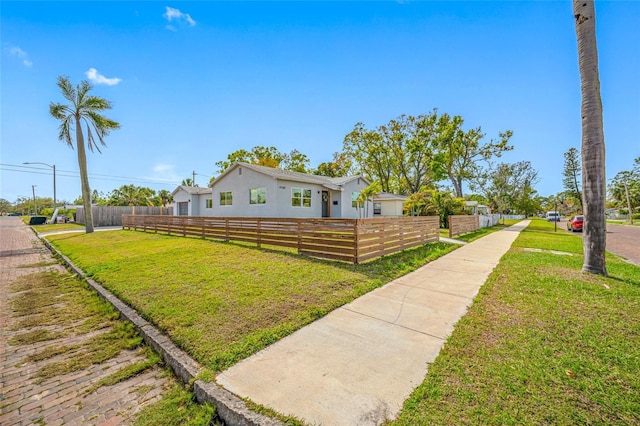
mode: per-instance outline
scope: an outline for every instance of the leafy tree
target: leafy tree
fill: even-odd
[[[453,186],[457,197],[463,197],[462,186],[463,182],[475,179],[482,174],[481,161],[489,162],[494,157],[500,157],[502,153],[514,149],[508,143],[513,133],[509,130],[500,133],[497,141],[491,140],[483,145],[482,140],[485,136],[480,127],[464,131],[462,127],[464,120],[459,116],[451,117],[447,114],[443,114],[439,119],[438,126],[440,135],[439,142],[439,148],[442,152],[442,166]]]
[[[14,207],[11,202],[3,198],[0,198],[0,214],[2,214],[10,212],[14,210]]]
[[[603,119],[598,66],[598,55],[595,28],[595,8],[593,0],[573,0],[573,8],[578,48],[578,59],[581,82],[582,152],[583,175],[582,177],[584,218],[583,243],[584,252],[583,271],[595,274],[607,275],[605,256],[606,250],[606,230],[605,203],[606,199],[605,166],[605,145],[603,127]]]
[[[102,115],[101,112],[112,108],[112,103],[100,97],[89,95],[92,87],[87,81],[83,81],[74,88],[67,77],[60,76],[56,82],[63,96],[70,104],[55,103],[51,102],[49,107],[50,113],[54,118],[60,121],[59,133],[58,137],[62,141],[66,142],[69,147],[73,148],[73,142],[72,131],[75,130],[75,137],[84,209],[86,234],[94,231],[91,209],[90,186],[88,176],[84,135],[82,129],[83,121],[86,125],[87,135],[87,145],[90,151],[96,150],[100,153],[100,145],[105,146],[104,138],[113,130],[120,129],[120,124]]]
[[[405,208],[414,215],[424,216],[433,215],[439,215],[440,228],[447,228],[449,216],[455,214],[464,214],[464,208],[465,204],[463,198],[456,197],[454,191],[442,191],[435,189],[423,188],[415,193],[411,194],[405,202]]]
[[[619,207],[624,206],[628,211],[632,224],[634,211],[640,206],[640,156],[634,160],[634,165],[631,170],[623,171],[616,174],[609,187],[609,192],[614,206]]]
[[[154,204],[155,191],[147,187],[141,187],[131,184],[127,185],[124,185],[119,188],[112,191],[108,200],[108,205],[115,206],[153,206]]]
[[[287,170],[303,173],[308,173],[310,160],[306,155],[294,149],[289,154],[285,155],[285,157],[280,164],[280,167]]]
[[[173,198],[171,194],[168,190],[164,189],[158,191],[157,196],[159,200],[159,204],[163,207],[166,207],[169,203],[173,202]]]
[[[312,171],[313,174],[330,177],[342,177],[349,176],[351,173],[353,163],[350,157],[344,152],[335,152],[333,155],[333,161],[320,163],[316,169]]]
[[[101,191],[95,190],[91,190],[91,204],[96,205],[103,206],[108,205],[108,197]],[[83,197],[79,195],[73,202],[73,204],[79,205],[83,204]]]
[[[533,188],[539,180],[537,172],[528,161],[522,161],[511,164],[505,163],[501,163],[490,172],[487,178],[482,185],[484,195],[489,201],[489,205],[493,211],[499,212],[505,214],[515,212],[519,212],[529,215],[537,210],[535,200],[537,196],[536,192]]]
[[[227,156],[227,160],[223,161],[219,161],[215,163],[220,174],[236,162],[241,162],[275,168],[279,168],[304,173],[308,172],[309,164],[309,160],[306,155],[294,149],[289,153],[283,153],[274,147],[255,146],[249,151],[242,149],[233,152]]]
[[[582,168],[580,158],[580,154],[577,149],[572,147],[566,152],[564,154],[563,183],[567,196],[572,198],[577,201],[578,201],[580,210],[582,209],[582,198],[580,182],[581,182],[581,170]]]
[[[380,182],[384,192],[398,192],[397,181],[397,169],[389,148],[385,143],[380,133],[371,130],[367,130],[362,123],[357,123],[352,132],[345,136],[344,143],[344,150],[353,160],[356,164],[358,171],[366,176],[371,180]]]
[[[415,117],[403,115],[394,120],[373,130],[366,129],[362,123],[357,123],[352,132],[346,135],[344,141],[344,152],[350,156],[364,175],[373,180],[381,183],[382,190],[386,192],[407,193],[415,193],[425,186],[434,188],[435,182],[444,178],[438,154],[438,142],[441,131],[436,110],[428,114]]]

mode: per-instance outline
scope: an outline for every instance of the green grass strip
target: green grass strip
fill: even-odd
[[[621,261],[615,255],[607,258],[609,278],[582,273],[582,239],[563,230],[553,231],[553,225],[537,219],[520,235],[483,287],[466,316],[460,320],[440,354],[431,366],[424,381],[412,394],[394,425],[439,424],[640,424],[640,283],[640,268]],[[552,251],[562,251],[572,255],[556,255]],[[545,250],[540,252],[525,250],[529,248]]]
[[[316,259],[278,251],[198,239],[128,231],[116,231],[107,233],[55,235],[50,237],[52,243],[92,277],[129,304],[170,336],[172,340],[213,371],[220,371],[346,303],[457,248],[446,244],[430,244],[360,265],[355,265]]]

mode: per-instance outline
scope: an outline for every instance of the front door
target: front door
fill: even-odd
[[[322,191],[322,217],[329,217],[329,195],[328,191]]]
[[[188,216],[188,202],[179,202],[178,205],[178,215],[181,216]]]

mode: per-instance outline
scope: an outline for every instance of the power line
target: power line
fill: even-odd
[[[93,180],[99,180],[125,182],[129,182],[148,183],[166,185],[179,185],[179,182],[159,179],[140,178],[102,174],[95,174],[89,173],[89,177]],[[0,170],[17,172],[35,174],[50,175],[51,173],[48,168],[12,164],[0,163]],[[64,177],[79,178],[79,173],[75,171],[63,170],[58,170],[56,175]]]

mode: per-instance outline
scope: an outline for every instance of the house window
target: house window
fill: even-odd
[[[381,206],[382,206],[380,202],[377,202],[373,203],[373,211],[374,215],[381,215]]]
[[[358,192],[352,192],[352,197],[351,195],[352,201],[352,206],[353,208],[357,208],[358,207],[358,203],[357,199],[358,199],[360,193]]]
[[[230,191],[226,192],[220,192],[220,205],[232,205],[232,192]]]
[[[207,209],[211,209],[212,207],[212,199],[206,199],[205,202],[205,208]]]
[[[296,187],[292,187],[292,207],[311,207],[311,196],[312,190],[308,189]]]
[[[250,192],[250,204],[265,204],[266,202],[266,188],[258,188],[256,189],[251,189]]]

